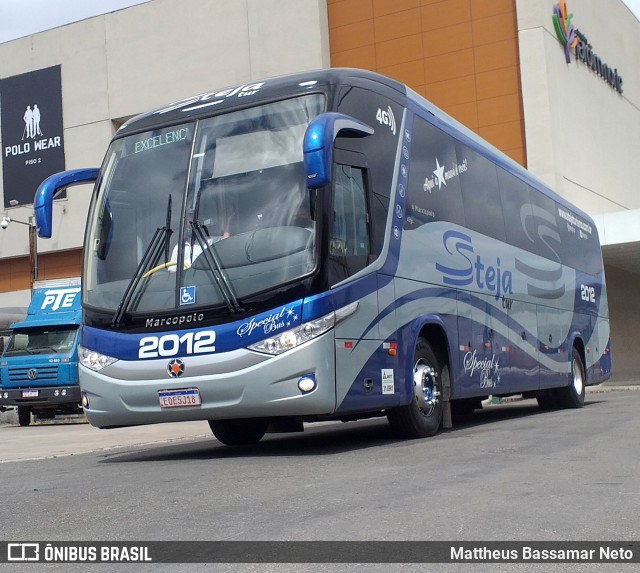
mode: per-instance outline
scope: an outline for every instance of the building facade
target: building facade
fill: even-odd
[[[328,67],[358,67],[373,70],[402,81],[499,148],[596,219],[602,240],[610,303],[614,378],[620,381],[638,380],[640,369],[624,341],[640,319],[640,304],[634,295],[640,285],[640,195],[636,192],[634,155],[640,150],[640,73],[636,62],[640,47],[640,23],[620,0],[604,3],[595,0],[285,0],[152,0],[143,4],[0,44],[0,110],[3,104],[2,81],[59,66],[64,164],[67,169],[99,165],[110,139],[120,125],[133,115],[195,94],[284,73]],[[73,187],[54,206],[54,238],[37,242],[38,278],[58,278],[79,274],[84,225],[90,194],[86,188]],[[10,224],[0,233],[0,304],[5,324],[29,302],[32,264],[26,226]],[[28,223],[32,205],[15,199],[6,172],[0,181],[5,216]],[[11,168],[8,162],[24,140],[12,142],[3,126],[3,170]]]

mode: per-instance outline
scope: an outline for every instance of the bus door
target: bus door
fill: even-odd
[[[397,405],[404,390],[404,371],[399,354],[391,356],[388,347],[398,345],[394,285],[389,275],[380,274],[379,268],[367,274],[366,267],[377,261],[383,251],[393,179],[404,111],[398,103],[388,96],[391,90],[382,85],[370,84],[376,91],[357,86],[342,86],[337,102],[337,111],[357,119],[372,127],[373,133],[364,137],[338,134],[334,147],[334,173],[331,209],[329,219],[330,230],[328,271],[330,284],[349,293],[350,299],[358,300],[359,306],[355,316],[336,328],[336,375],[338,402],[344,410],[381,406],[386,407]],[[341,403],[341,388],[349,384],[349,396]]]
[[[379,321],[380,308],[391,307],[394,295],[392,282],[388,281],[382,287],[378,282],[382,279],[374,272],[368,274],[362,272],[368,264],[371,251],[371,240],[368,192],[371,183],[364,155],[343,150],[336,147],[336,162],[334,172],[329,227],[328,270],[331,284],[335,286],[334,305],[337,309],[357,301],[358,309],[354,317],[336,326],[336,387],[338,401],[345,410],[397,405],[399,395],[401,371],[396,360],[388,364],[389,356],[385,348],[385,339],[394,336],[397,328],[394,310]]]

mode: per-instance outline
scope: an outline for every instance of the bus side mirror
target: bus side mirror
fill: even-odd
[[[303,153],[307,185],[311,189],[317,189],[329,183],[331,178],[331,170],[333,159],[333,143],[340,132],[344,131],[357,137],[364,137],[374,133],[374,129],[366,124],[350,116],[335,112],[327,112],[319,115],[311,121],[306,130],[303,141]]]
[[[39,185],[34,198],[34,212],[38,236],[42,238],[50,238],[52,234],[52,208],[54,196],[62,188],[96,181],[100,170],[96,168],[87,168],[60,172],[50,176]]]

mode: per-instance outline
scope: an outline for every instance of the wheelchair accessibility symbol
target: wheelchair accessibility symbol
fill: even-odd
[[[196,286],[190,286],[188,287],[181,287],[180,292],[180,305],[195,304],[196,300]]]

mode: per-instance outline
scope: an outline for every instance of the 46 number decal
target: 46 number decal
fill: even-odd
[[[160,337],[154,336],[143,337],[140,341],[139,346],[139,359],[145,359],[163,357],[171,357],[180,354],[201,354],[215,352],[215,343],[216,335],[215,331],[201,331],[197,332],[188,332],[180,336],[177,334],[168,334]]]

